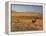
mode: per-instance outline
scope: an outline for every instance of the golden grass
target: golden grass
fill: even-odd
[[[12,12],[12,24],[11,29],[12,27],[11,31],[13,32],[18,31],[32,31],[43,30],[43,21],[42,16],[39,15],[41,14],[37,14],[31,13],[33,14],[29,13],[31,14],[25,13],[27,14],[21,13],[16,13]],[[32,20],[35,19],[34,21],[35,21],[33,24]],[[39,17],[37,19],[35,18],[34,17]],[[32,17],[33,16],[33,19]],[[38,19],[39,18],[41,19]]]
[[[23,13],[12,13],[12,16],[37,16],[41,15],[37,13],[38,14],[30,13],[25,13],[27,14]]]

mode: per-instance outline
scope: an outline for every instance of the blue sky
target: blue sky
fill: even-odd
[[[12,6],[12,10],[16,11],[17,12],[41,12],[42,14],[43,10],[43,7],[42,6],[32,5],[23,5],[15,4],[10,5]]]

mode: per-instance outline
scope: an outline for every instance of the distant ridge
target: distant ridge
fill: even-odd
[[[42,14],[44,13],[33,12],[19,12],[13,11],[11,12],[18,13],[27,13],[32,14],[30,13],[38,14]]]

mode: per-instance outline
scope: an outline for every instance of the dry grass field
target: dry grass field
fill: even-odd
[[[20,13],[12,12],[11,16],[12,14],[11,18],[12,16],[11,21],[12,24],[11,25],[11,32],[22,31],[38,31],[43,30],[43,19],[41,14],[37,13]]]

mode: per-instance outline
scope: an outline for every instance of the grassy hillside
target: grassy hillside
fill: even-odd
[[[18,31],[38,31],[39,29],[39,31],[43,29],[43,22],[42,15],[38,13],[17,13],[13,11],[12,12],[12,24],[11,29],[12,27],[11,31],[13,32]]]

